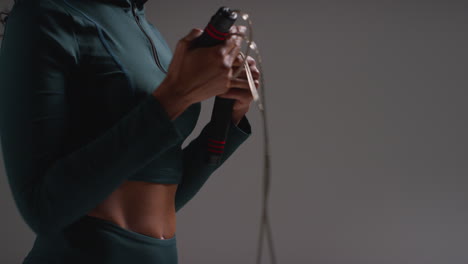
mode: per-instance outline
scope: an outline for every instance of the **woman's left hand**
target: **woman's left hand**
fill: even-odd
[[[250,104],[253,99],[252,93],[251,93],[245,69],[241,55],[239,54],[236,58],[232,65],[232,71],[233,75],[237,71],[239,67],[242,67],[242,70],[237,77],[230,82],[230,89],[225,93],[217,95],[218,96],[224,98],[236,99],[233,106],[232,117],[233,123],[237,125],[250,108]],[[251,56],[247,56],[246,60],[247,60],[253,78],[257,90],[259,86],[260,73],[256,66],[256,61]]]

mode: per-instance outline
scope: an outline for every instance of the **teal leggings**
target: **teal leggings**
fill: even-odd
[[[78,221],[71,225],[61,232],[45,236],[37,236],[32,249],[24,260],[23,264],[84,264],[82,263],[91,264],[126,264],[130,263],[147,264],[178,264],[176,236],[169,239],[160,239],[148,236],[125,229],[111,222],[98,218],[86,215]]]

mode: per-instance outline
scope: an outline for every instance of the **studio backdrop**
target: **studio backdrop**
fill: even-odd
[[[468,137],[468,47],[468,4],[464,1],[349,1],[343,0],[309,1],[296,0],[282,1],[250,0],[228,1],[149,0],[146,4],[146,16],[161,32],[174,51],[176,42],[194,27],[203,28],[212,14],[222,5],[248,12],[254,24],[255,40],[262,54],[271,152],[271,178],[269,214],[278,264],[415,264],[468,264]],[[201,191],[177,216],[177,237],[180,263],[202,264],[222,264],[254,263],[261,215],[263,148],[262,118],[259,111],[253,103],[247,115],[252,125],[252,136],[209,179]],[[0,174],[0,264],[19,264],[32,246],[34,234],[20,217],[9,189],[2,160]],[[183,146],[196,136],[210,119],[214,98],[203,101],[201,114],[196,127]],[[263,263],[270,263],[265,243]],[[0,8],[10,7],[13,2],[2,0]]]

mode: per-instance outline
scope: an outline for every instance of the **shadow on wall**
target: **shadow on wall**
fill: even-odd
[[[5,24],[6,24],[8,17],[11,11],[11,8],[5,8],[1,11],[0,12],[0,23],[2,24],[2,28],[1,32],[0,37],[3,37],[4,33]],[[15,4],[16,2],[16,0],[15,0]],[[1,39],[0,42],[1,44]]]

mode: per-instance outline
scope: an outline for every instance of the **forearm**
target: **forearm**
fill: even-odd
[[[178,186],[175,199],[175,205],[176,211],[180,210],[189,201],[193,198],[202,187],[208,179],[238,148],[251,134],[251,127],[246,117],[244,117],[237,127],[232,121],[230,127],[221,161],[218,165],[211,165],[206,162],[207,152],[208,133],[210,126],[209,122],[202,130],[198,137],[190,142],[183,150],[183,177],[182,182]]]
[[[161,83],[156,90],[152,93],[161,105],[165,110],[171,121],[175,120],[178,116],[184,112],[192,103],[188,97],[183,96],[179,96],[171,92],[171,84],[166,77]]]
[[[59,146],[61,138],[50,138],[32,127],[32,117],[23,116],[19,114],[19,108],[9,104],[2,108],[7,126],[2,126],[2,145],[5,162],[6,170],[14,197],[22,216],[35,233],[48,233],[58,231],[85,214],[96,206],[115,190],[128,177],[183,139],[153,97],[149,97],[110,129],[106,131],[90,143],[62,157],[58,149],[51,146]],[[26,106],[30,106],[34,103],[23,100],[22,111],[28,111]],[[48,134],[53,133],[59,132],[50,130]],[[15,125],[18,121],[21,126]],[[42,143],[45,139],[47,144]]]

